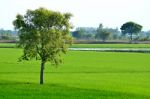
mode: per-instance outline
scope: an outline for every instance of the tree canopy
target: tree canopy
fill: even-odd
[[[69,33],[70,33],[70,30],[72,27],[69,21],[72,15],[69,13],[65,13],[63,14],[59,12],[49,10],[45,8],[38,8],[40,9],[32,10],[27,10],[26,14],[24,15],[22,15],[18,14],[13,22],[13,24],[18,32],[19,34],[19,45],[24,49],[22,57],[19,59],[24,60],[30,60],[34,58],[41,60],[41,65],[40,80],[40,84],[43,84],[43,78],[44,66],[47,61],[51,62],[53,65],[57,65],[61,63],[62,61],[60,57],[61,55],[61,53],[66,53],[68,46],[72,41],[72,39]]]
[[[122,33],[122,34],[126,35],[124,34],[129,34],[130,35],[130,39],[132,42],[132,38],[133,34],[137,34],[138,33],[142,30],[142,26],[134,22],[127,22],[123,24],[120,29],[121,29]]]
[[[95,38],[98,38],[99,40],[99,38],[103,40],[104,43],[108,37],[109,39],[109,35],[112,33],[110,32],[106,29],[104,29],[102,24],[101,23],[97,29],[97,34],[96,32]]]

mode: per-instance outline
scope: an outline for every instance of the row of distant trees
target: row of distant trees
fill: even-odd
[[[82,27],[76,28],[76,30],[72,32],[72,36],[77,40],[102,40],[104,42],[107,40],[129,40],[130,42],[135,41],[143,41],[150,40],[150,31],[140,31],[142,30],[142,26],[134,22],[127,22],[123,24],[120,29],[116,28],[112,28],[104,27],[103,24],[101,24],[97,27],[99,28],[87,27]]]
[[[100,24],[99,24],[98,28],[88,27],[80,27],[76,28],[76,30],[72,32],[72,36],[77,40],[97,40],[101,41],[100,40],[104,42],[107,40],[129,40],[130,42],[135,41],[146,41],[150,40],[150,30],[148,31],[140,31],[142,30],[142,26],[134,22],[128,22],[124,24],[123,24],[120,29],[118,28],[112,28],[104,27],[102,23]],[[18,40],[18,35],[16,31],[0,29],[0,40]]]
[[[0,29],[0,40],[17,40],[18,36],[17,37],[17,32],[16,31],[8,30]]]

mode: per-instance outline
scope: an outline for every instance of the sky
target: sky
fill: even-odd
[[[7,29],[14,29],[12,22],[15,18],[18,13],[23,15],[26,13],[27,9],[32,9],[32,10],[36,9],[40,7],[44,7],[51,10],[58,11],[63,12],[61,13],[69,12],[73,14],[73,16],[71,19],[71,23],[73,24],[74,28],[79,27],[98,27],[99,23],[103,23],[104,27],[108,27],[115,28],[117,27],[120,28],[122,24],[128,21],[133,21],[143,26],[143,30],[145,31],[150,30],[150,0],[1,0],[0,3],[0,28]]]

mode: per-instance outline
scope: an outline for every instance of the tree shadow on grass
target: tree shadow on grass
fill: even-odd
[[[107,90],[103,90],[89,89],[85,89],[73,87],[70,87],[66,85],[58,84],[48,84],[40,85],[36,83],[20,82],[13,82],[3,81],[1,82],[0,83],[0,98],[8,98],[12,99],[12,98],[16,99],[21,98],[27,98],[32,99],[30,98],[41,99],[150,99],[150,96],[147,96],[135,94],[129,93],[119,92]]]
[[[23,82],[15,81],[11,81],[1,80],[0,82],[0,86],[1,86],[5,85],[3,86],[8,85],[17,85],[30,84],[34,84],[36,83],[27,82]]]

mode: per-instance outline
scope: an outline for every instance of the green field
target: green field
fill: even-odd
[[[72,44],[74,45],[70,46],[72,48],[150,48],[150,44]],[[15,47],[18,45],[14,43],[0,43],[0,48],[10,48]]]
[[[0,43],[0,48],[12,48],[17,46],[17,44],[13,43]]]
[[[17,58],[21,55],[22,51],[21,49],[11,48],[1,48],[0,53],[1,57],[0,58],[0,99],[4,98],[5,99],[23,99],[29,98],[32,99],[41,99],[45,98],[50,99],[149,99],[150,97],[150,64],[150,54],[136,53],[118,53],[108,52],[76,51],[70,51],[67,55],[63,55],[64,63],[57,68],[52,66],[48,62],[45,69],[45,85],[39,85],[39,80],[40,62],[33,60],[31,61],[17,62]]]
[[[150,48],[150,44],[74,44],[70,47],[75,48]]]

